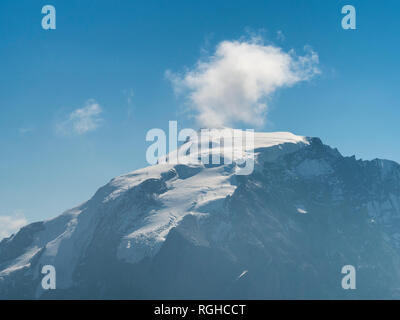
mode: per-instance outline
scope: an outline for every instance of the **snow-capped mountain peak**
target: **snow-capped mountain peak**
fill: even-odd
[[[400,204],[400,168],[396,163],[366,162],[341,156],[337,150],[325,145],[317,138],[308,138],[284,132],[272,133],[255,133],[251,148],[242,148],[240,155],[236,145],[222,144],[211,135],[209,141],[193,136],[168,156],[167,160],[180,153],[188,158],[184,163],[162,162],[115,178],[99,189],[89,201],[53,219],[29,225],[13,236],[0,242],[0,295],[18,296],[20,288],[27,288],[27,296],[43,297],[50,293],[43,290],[40,284],[42,265],[53,265],[57,272],[57,297],[76,297],[85,292],[85,297],[106,297],[116,291],[123,297],[178,297],[185,292],[191,292],[190,297],[198,297],[211,292],[216,297],[238,297],[247,293],[248,297],[265,297],[277,292],[279,296],[299,297],[296,286],[307,286],[305,279],[317,287],[318,294],[330,295],[327,290],[335,284],[329,279],[321,280],[321,275],[345,262],[369,263],[372,271],[377,269],[371,254],[395,268],[398,262],[397,230]],[[254,169],[250,175],[236,175],[240,160],[247,157],[254,159]],[[206,155],[220,154],[220,163],[191,162]],[[268,283],[270,275],[276,275],[279,286],[263,287],[256,278],[263,277]],[[233,156],[228,160],[225,148],[230,146]],[[359,240],[344,248],[355,235]],[[245,135],[243,131],[234,130],[233,136]],[[358,258],[352,255],[353,250],[359,250]],[[331,295],[341,294],[336,289],[332,289]],[[379,190],[379,196],[369,190]],[[295,284],[287,280],[296,277]],[[375,247],[367,246],[373,240]],[[194,144],[199,148],[189,149]],[[249,271],[242,277],[243,270]],[[371,224],[371,215],[375,222]]]

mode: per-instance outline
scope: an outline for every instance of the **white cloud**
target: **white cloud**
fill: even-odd
[[[57,125],[57,132],[64,134],[68,134],[73,133],[81,135],[94,130],[98,128],[102,121],[100,114],[102,113],[102,109],[98,103],[94,100],[91,99],[87,101],[85,106],[72,112],[65,121]]]
[[[14,213],[16,214],[6,216],[2,215],[0,215],[0,240],[11,235],[12,234],[17,232],[17,231],[28,223],[24,216],[20,213]]]
[[[190,107],[196,111],[196,119],[200,125],[210,127],[231,126],[235,123],[240,122],[257,126],[265,124],[265,117],[268,110],[268,101],[274,92],[279,88],[291,86],[301,81],[308,80],[319,73],[318,64],[318,55],[308,47],[304,56],[298,56],[294,51],[284,52],[281,48],[271,45],[264,45],[259,39],[255,38],[250,41],[224,41],[219,43],[214,54],[210,56],[204,61],[199,61],[194,68],[180,75],[167,71],[166,75],[172,82],[176,93],[184,94]]]

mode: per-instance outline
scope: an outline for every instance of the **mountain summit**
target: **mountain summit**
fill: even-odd
[[[147,299],[232,299],[383,298],[400,298],[400,167],[397,163],[386,160],[361,161],[353,157],[344,157],[335,149],[323,144],[320,139],[297,136],[290,133],[254,133],[254,171],[249,175],[237,175],[235,157],[231,163],[215,165],[161,163],[117,177],[99,189],[91,199],[51,220],[31,224],[23,228],[16,234],[0,241],[0,298],[55,298],[98,299],[108,298]],[[357,272],[357,290],[344,290],[341,285],[342,277],[341,270],[344,265],[353,265]],[[57,286],[55,290],[43,290],[41,269],[46,265],[55,266]]]

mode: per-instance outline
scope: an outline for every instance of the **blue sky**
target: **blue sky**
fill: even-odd
[[[197,61],[212,53],[222,40],[232,41],[254,34],[287,52],[292,48],[301,55],[306,44],[318,54],[320,74],[307,81],[276,91],[270,99],[267,121],[257,130],[264,131],[289,131],[299,135],[318,136],[326,143],[339,149],[345,155],[355,155],[361,159],[386,158],[400,162],[400,150],[398,140],[398,124],[400,117],[400,84],[398,80],[400,49],[398,38],[400,2],[396,1],[323,1],[319,0],[233,1],[147,1],[4,0],[0,4],[0,216],[24,216],[29,222],[53,217],[91,197],[96,190],[114,177],[146,165],[145,153],[148,145],[145,140],[147,130],[154,128],[168,128],[168,120],[178,120],[180,128],[197,126],[184,110],[182,100],[175,95],[171,82],[166,76],[166,70],[178,73],[194,67]],[[69,120],[74,112],[89,105],[98,105],[102,110],[90,131],[79,134],[60,133],[60,125],[70,130]],[[41,27],[41,7],[48,3],[57,9],[57,29],[44,31]],[[357,30],[341,29],[341,7],[350,3],[357,9]]]

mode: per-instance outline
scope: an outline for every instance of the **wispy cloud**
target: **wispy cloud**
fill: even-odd
[[[0,240],[11,235],[12,234],[17,232],[17,231],[28,223],[26,219],[23,215],[22,213],[15,213],[12,215],[0,215]]]
[[[134,90],[132,89],[128,89],[130,90],[124,90],[124,93],[126,97],[126,101],[128,105],[131,105],[133,101],[134,94]]]
[[[83,108],[77,109],[70,114],[68,116],[66,120],[62,122],[57,124],[57,132],[65,135],[72,134],[76,134],[81,135],[91,131],[95,130],[99,127],[102,122],[102,120],[100,116],[102,112],[102,109],[98,103],[95,100],[91,99],[88,100]]]
[[[304,56],[298,56],[294,51],[284,52],[281,48],[271,45],[265,45],[258,37],[247,41],[223,41],[217,45],[215,53],[200,61],[191,69],[182,74],[177,74],[167,70],[166,75],[172,81],[175,91],[179,94],[183,94],[189,105],[196,113],[195,117],[200,125],[210,127],[230,126],[238,122],[260,126],[264,124],[269,100],[277,89],[291,86],[301,81],[308,80],[319,73],[318,65],[319,61],[317,54],[308,47]]]
[[[21,127],[17,129],[19,130],[18,131],[20,135],[26,135],[34,132],[36,130],[32,127]]]
[[[286,38],[284,34],[281,30],[278,30],[276,34],[277,39],[283,42],[284,40],[285,42],[285,38]]]
[[[129,89],[127,89],[123,90],[124,95],[126,100],[126,109],[127,119],[129,119],[132,117],[133,111],[133,101],[135,94],[133,89],[131,88]]]

